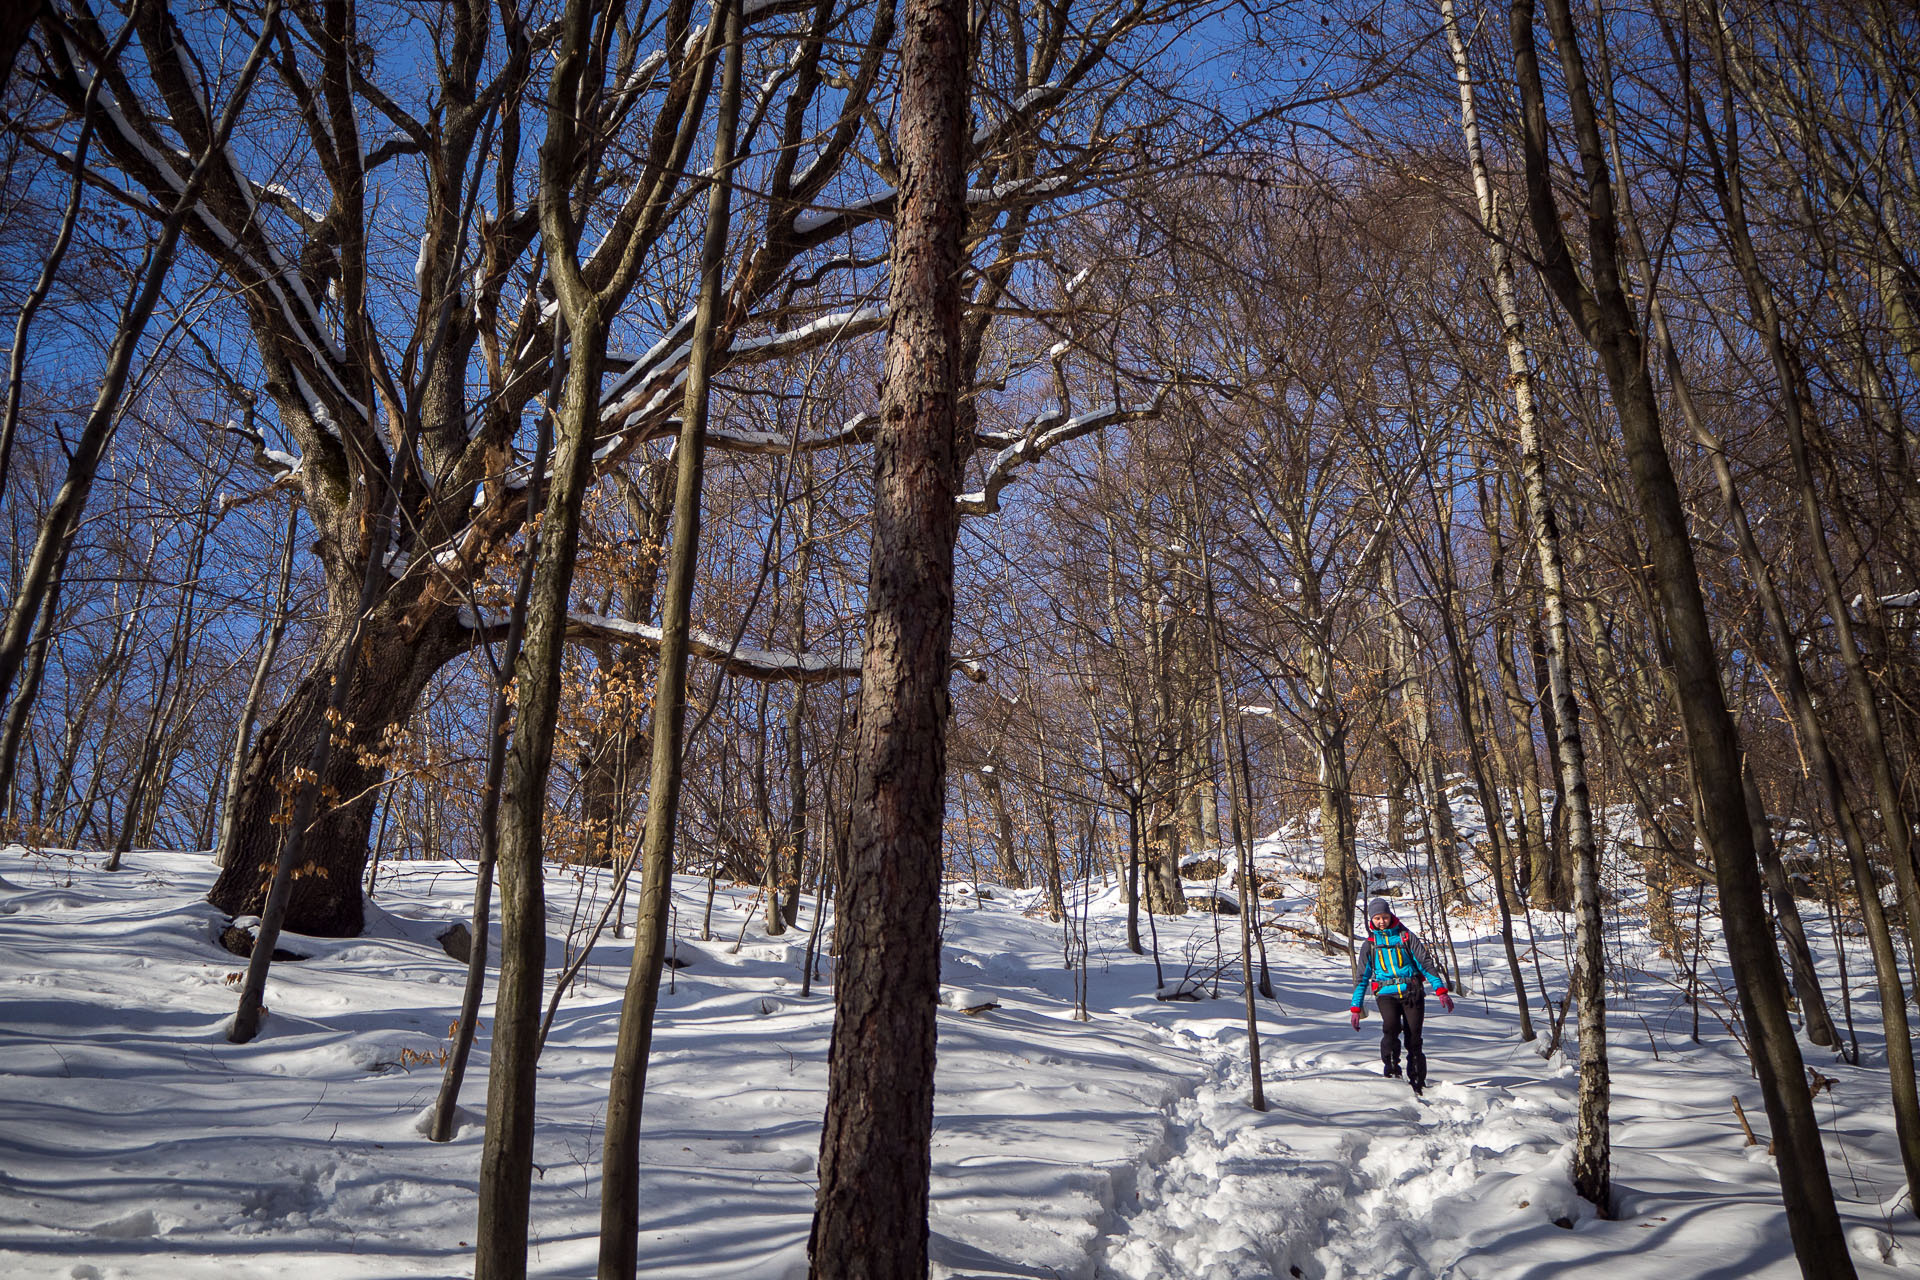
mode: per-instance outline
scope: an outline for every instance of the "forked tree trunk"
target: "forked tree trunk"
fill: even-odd
[[[901,90],[897,147],[901,170],[893,246],[881,419],[875,444],[875,502],[850,843],[841,902],[842,947],[810,1263],[815,1280],[919,1280],[926,1275],[939,945],[938,926],[953,588],[963,358],[962,313],[968,118],[968,7],[959,0],[907,0],[901,16]]]

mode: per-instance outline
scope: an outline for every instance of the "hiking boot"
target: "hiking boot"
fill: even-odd
[[[1400,1078],[1402,1074],[1400,1065],[1397,1059],[1383,1062],[1383,1076],[1387,1078]]]

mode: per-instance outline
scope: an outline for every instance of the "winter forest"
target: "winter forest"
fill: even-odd
[[[1920,14],[1901,0],[971,0],[7,0],[0,4],[0,523],[0,1274],[75,1280],[277,1277],[1254,1280],[1836,1277],[1920,1275],[1920,850]]]

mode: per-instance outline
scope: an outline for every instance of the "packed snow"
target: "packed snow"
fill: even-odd
[[[1617,1220],[1599,1220],[1568,1184],[1576,1080],[1570,1062],[1520,1041],[1491,913],[1456,914],[1434,948],[1465,982],[1457,1013],[1428,1012],[1431,1083],[1424,1099],[1380,1075],[1378,1017],[1348,1029],[1349,959],[1308,943],[1315,841],[1303,830],[1276,834],[1257,853],[1282,896],[1260,903],[1276,997],[1258,1005],[1267,1112],[1251,1111],[1236,914],[1141,919],[1160,960],[1127,952],[1121,886],[1096,878],[1068,886],[1072,918],[1086,921],[1088,1021],[1077,1021],[1066,933],[1036,890],[951,885],[945,908],[931,1244],[936,1278],[1073,1277],[1083,1280],[1593,1276],[1611,1280],[1796,1276],[1758,1091],[1729,1028],[1727,973],[1704,975],[1699,1018],[1627,903],[1608,958]],[[305,960],[274,964],[263,1034],[245,1047],[225,1042],[242,963],[215,941],[227,920],[202,900],[215,872],[204,853],[141,852],[110,874],[103,855],[13,848],[0,855],[0,1275],[88,1280],[194,1280],[199,1277],[444,1277],[470,1274],[488,1042],[480,1036],[456,1140],[439,1146],[421,1136],[465,971],[435,940],[470,909],[471,867],[447,861],[386,865],[362,938],[282,937]],[[643,1127],[642,1275],[803,1278],[832,1009],[829,958],[810,996],[801,994],[812,899],[785,937],[764,936],[751,888],[720,886],[704,940],[705,879],[677,882],[675,956],[662,1001]],[[593,1274],[605,1087],[631,942],[604,937],[562,1004],[540,1066],[530,1275],[581,1278]],[[1862,1276],[1920,1276],[1920,1241],[1893,1142],[1871,976],[1855,939],[1849,973],[1864,1066],[1803,1043],[1808,1062],[1837,1082],[1818,1098],[1836,1190]],[[554,868],[549,881],[550,969],[566,959],[607,873]],[[1563,918],[1534,912],[1535,959],[1556,999],[1565,989]],[[1395,871],[1379,879],[1413,925],[1416,882]],[[1821,913],[1808,913],[1833,996],[1840,981]],[[1192,896],[1241,905],[1226,879],[1189,883]],[[1749,1147],[1731,1108],[1738,1096],[1761,1141]]]

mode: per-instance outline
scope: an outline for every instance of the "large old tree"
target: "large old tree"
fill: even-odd
[[[220,292],[207,350],[234,398],[247,404],[258,464],[302,501],[327,601],[310,671],[258,736],[245,765],[230,856],[210,900],[232,913],[258,911],[304,762],[327,727],[328,679],[356,614],[369,560],[382,562],[289,907],[289,929],[341,936],[362,926],[361,878],[390,742],[439,670],[495,635],[502,590],[492,575],[525,528],[532,426],[553,383],[552,288],[540,241],[533,177],[555,35],[533,5],[449,3],[430,24],[406,8],[335,2],[290,8],[235,142],[221,149],[183,234]],[[734,264],[713,342],[718,380],[877,332],[886,319],[879,297],[898,170],[882,121],[900,81],[892,4],[787,0],[749,6],[744,25],[750,93],[741,128],[742,167],[728,258]],[[677,161],[711,127],[688,30],[706,19],[683,0],[628,13],[608,62],[618,78],[594,98],[596,148],[564,175],[585,237],[581,273],[590,288],[630,273],[636,284],[612,323],[589,485],[675,432],[692,319],[686,243],[697,235],[699,184]],[[1166,17],[1167,7],[1138,1],[1088,14],[1066,4],[1034,13],[995,5],[987,20],[1019,34],[1022,56],[981,64],[968,144],[968,216],[976,262],[964,363],[970,378],[1043,211],[1113,174],[1141,124],[1141,81],[1125,71],[1131,40]],[[44,14],[21,72],[77,113],[97,69],[104,88],[88,183],[133,211],[162,208],[211,133],[207,86],[227,74],[232,32],[256,30],[259,14],[239,3],[179,16],[158,0],[136,0],[126,49],[110,59],[122,16],[78,0]],[[1063,406],[995,431],[969,413],[962,456],[982,459],[973,510],[991,510],[1014,466],[1125,411],[1074,416]],[[800,440],[715,422],[708,448],[766,454],[861,446],[872,437],[870,412],[822,434]],[[646,601],[621,623],[576,614],[571,637],[651,651]],[[761,678],[817,673],[811,666],[730,659],[723,645],[706,653]],[[391,476],[396,478],[394,536],[372,545]]]

